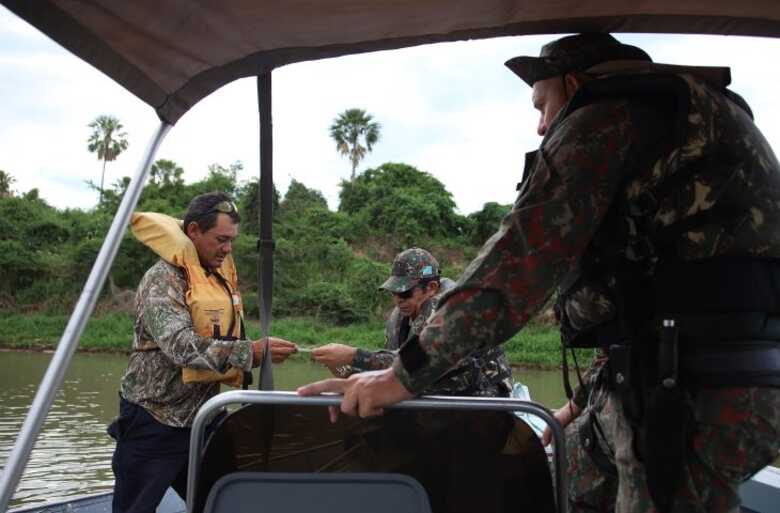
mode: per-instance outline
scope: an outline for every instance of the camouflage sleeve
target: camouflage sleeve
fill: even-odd
[[[598,349],[597,354],[591,365],[582,376],[581,383],[575,388],[572,400],[580,409],[584,409],[587,405],[589,394],[600,371],[607,361],[608,360],[607,355],[602,349]]]
[[[142,321],[144,329],[165,355],[177,366],[226,372],[230,366],[251,371],[252,363],[251,341],[222,341],[198,335],[195,331],[190,313],[186,305],[185,298],[186,282],[180,277],[175,275],[175,269],[170,267],[174,272],[167,276],[149,276],[143,285],[144,289],[141,297]]]
[[[361,371],[378,370],[385,369],[391,367],[397,353],[396,351],[384,350],[369,351],[358,347],[354,359],[350,365]]]
[[[397,354],[396,340],[400,321],[400,313],[397,306],[391,312],[385,324],[384,337],[385,349],[371,351],[359,348],[357,350],[351,366],[360,372],[374,370],[379,370],[391,367],[394,360]]]
[[[418,393],[431,384],[462,358],[475,350],[502,344],[518,331],[544,304],[563,277],[571,271],[593,237],[615,194],[636,138],[627,102],[600,102],[581,108],[568,116],[546,138],[532,168],[528,186],[519,196],[512,210],[504,219],[498,232],[490,238],[464,272],[455,288],[443,295],[437,309],[420,334],[418,349],[407,343],[392,368],[407,390]]]

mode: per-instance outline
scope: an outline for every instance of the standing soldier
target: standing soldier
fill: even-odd
[[[300,394],[343,391],[342,411],[365,416],[422,391],[469,351],[499,345],[519,331],[557,289],[562,341],[568,347],[596,347],[602,350],[579,393],[555,415],[567,427],[571,508],[575,511],[660,512],[730,512],[739,510],[738,485],[776,458],[780,444],[780,234],[780,164],[753,121],[748,104],[726,88],[730,80],[729,69],[655,65],[643,50],[622,44],[607,34],[584,34],[562,38],[543,47],[540,57],[516,57],[506,65],[533,88],[533,104],[541,113],[537,131],[544,137],[540,149],[528,155],[526,177],[513,209],[415,339],[405,343],[391,369],[302,387]]]
[[[226,194],[214,192],[198,196],[191,201],[182,223],[163,214],[139,213],[133,215],[132,229],[137,238],[160,256],[160,260],[146,272],[137,289],[133,347],[128,366],[121,383],[119,416],[109,427],[109,434],[118,441],[111,464],[115,475],[113,511],[145,513],[155,510],[170,485],[182,498],[186,496],[187,463],[191,424],[200,406],[217,393],[221,382],[240,387],[247,371],[261,363],[265,342],[246,340],[243,327],[243,306],[237,284],[237,275],[231,253],[240,218],[235,205]],[[297,349],[294,343],[270,337],[269,353],[275,363],[281,362]]]
[[[395,306],[387,320],[385,330],[385,349],[370,351],[341,344],[328,344],[313,351],[312,355],[315,360],[327,366],[337,375],[345,376],[353,373],[390,368],[401,346],[407,339],[418,335],[425,321],[435,309],[439,295],[452,287],[454,283],[451,279],[440,276],[440,267],[433,255],[424,249],[414,247],[399,253],[394,260],[390,277],[378,288],[392,293]],[[423,393],[428,395],[481,396],[509,396],[512,387],[511,370],[502,347],[496,347],[483,351],[478,351],[462,359],[458,365],[449,371]]]

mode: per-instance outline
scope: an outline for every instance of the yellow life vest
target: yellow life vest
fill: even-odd
[[[137,212],[132,215],[131,228],[136,238],[167,262],[184,270],[189,287],[186,293],[186,303],[191,314],[195,331],[199,336],[214,337],[217,325],[219,337],[239,337],[243,315],[241,296],[237,286],[237,274],[232,255],[228,254],[216,272],[208,272],[202,267],[195,246],[182,229],[181,221],[166,215],[157,213]],[[242,369],[231,368],[225,373],[202,369],[182,368],[182,379],[184,383],[197,382],[221,382],[231,386],[240,387],[243,382],[244,374]]]

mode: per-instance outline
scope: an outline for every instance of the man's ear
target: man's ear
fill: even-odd
[[[188,224],[186,228],[186,232],[187,236],[191,239],[195,239],[201,235],[201,231],[199,226],[197,222],[193,221]]]
[[[567,73],[564,77],[564,82],[566,89],[567,95],[570,99],[583,83],[583,81],[577,74],[571,73]]]
[[[439,282],[434,281],[430,281],[428,285],[428,290],[434,294],[438,292],[440,286]]]

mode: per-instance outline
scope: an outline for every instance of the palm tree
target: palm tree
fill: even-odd
[[[373,117],[361,109],[351,108],[338,115],[330,127],[330,134],[336,143],[338,152],[343,155],[348,155],[352,165],[351,180],[355,180],[355,174],[358,163],[365,157],[366,153],[371,151],[374,144],[379,140],[381,125],[377,122],[373,121]],[[361,145],[360,141],[361,135],[366,145]]]
[[[88,140],[88,151],[97,153],[97,158],[103,162],[100,186],[100,202],[102,202],[104,186],[105,169],[107,161],[114,161],[122,151],[128,148],[127,134],[121,131],[123,126],[116,117],[105,115],[100,115],[88,125],[93,131]]]

